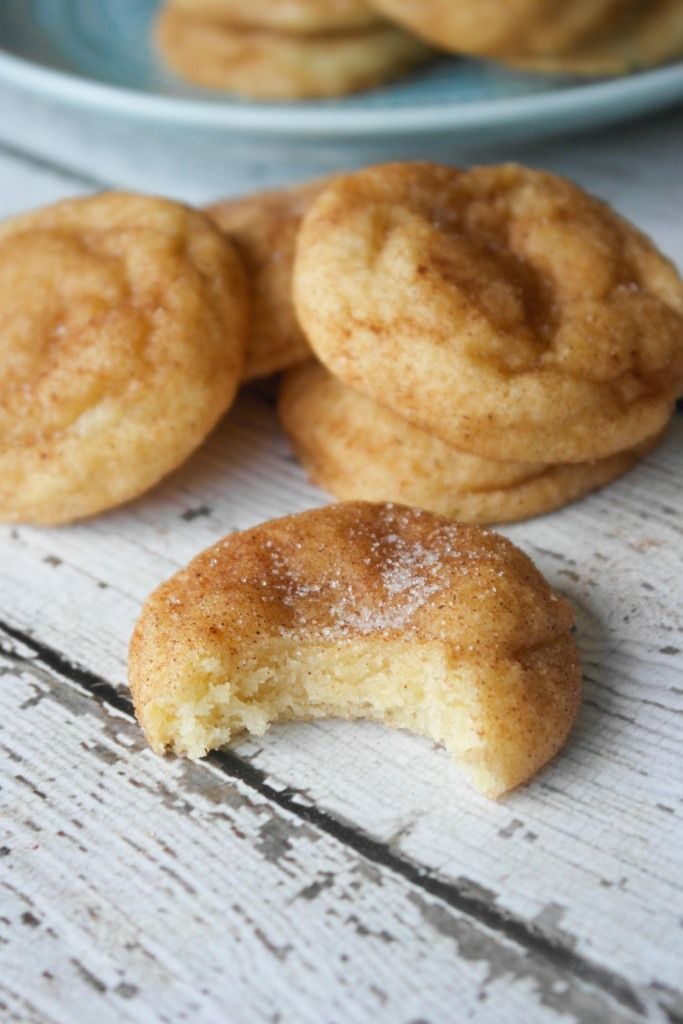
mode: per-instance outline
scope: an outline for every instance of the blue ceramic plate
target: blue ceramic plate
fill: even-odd
[[[150,28],[157,0],[0,0],[0,78],[20,89],[68,107],[113,114],[133,121],[209,129],[232,130],[242,136],[331,140],[438,135],[457,141],[535,136],[603,124],[661,107],[683,97],[683,62],[616,80],[590,82],[516,74],[483,62],[443,58],[428,69],[390,87],[342,100],[291,104],[253,103],[184,86],[164,70],[150,43]]]

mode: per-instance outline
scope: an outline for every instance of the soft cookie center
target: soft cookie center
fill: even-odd
[[[494,798],[507,788],[497,776],[507,756],[497,737],[501,754],[492,754],[490,747],[493,737],[488,735],[476,697],[479,671],[475,663],[450,663],[445,647],[433,645],[417,648],[408,643],[362,640],[344,644],[312,645],[302,637],[271,641],[237,663],[227,664],[218,658],[198,657],[185,664],[182,693],[152,701],[144,708],[143,721],[161,749],[169,748],[192,758],[200,758],[210,751],[227,745],[243,732],[261,736],[272,723],[337,717],[375,720],[396,728],[403,728],[443,744],[462,764],[478,788]],[[527,768],[521,763],[520,774]]]

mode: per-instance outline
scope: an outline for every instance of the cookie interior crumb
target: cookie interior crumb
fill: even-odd
[[[480,727],[482,710],[473,694],[478,690],[476,666],[454,663],[439,645],[415,649],[404,643],[355,642],[342,646],[303,647],[300,641],[284,639],[273,641],[236,672],[218,659],[199,657],[185,666],[182,692],[155,699],[145,710],[146,727],[154,736],[158,751],[172,746],[175,752],[194,759],[203,757],[208,751],[226,746],[243,731],[260,737],[273,722],[327,718],[368,719],[408,730],[442,744],[461,764],[474,785],[487,796],[496,798],[511,788],[508,773],[516,770],[512,752],[502,772],[499,756],[493,765]],[[501,671],[515,674],[514,664],[501,665]]]

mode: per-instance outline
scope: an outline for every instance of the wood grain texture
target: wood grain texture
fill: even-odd
[[[3,795],[2,978],[0,985],[6,1020],[93,1021],[295,1021],[440,1020],[457,999],[459,1020],[474,1019],[484,1003],[491,1019],[503,1021],[562,1019],[619,1022],[637,1019],[624,992],[614,998],[457,910],[261,797],[248,786],[227,779],[211,767],[158,761],[146,748],[133,722],[45,673],[20,645],[8,645],[0,661],[2,722],[2,750],[7,766]]]
[[[568,748],[533,784],[496,806],[468,791],[452,761],[425,741],[368,724],[286,725],[198,766],[152,757],[130,716],[125,685],[126,643],[142,602],[154,585],[224,533],[327,500],[307,483],[277,428],[268,392],[251,391],[188,464],[139,502],[68,530],[0,529],[0,635],[5,653],[0,664],[3,806],[0,846],[0,1019],[25,1022],[203,1021],[442,1022],[683,1020],[683,792],[683,499],[683,417],[678,417],[662,447],[629,477],[574,507],[503,531],[525,549],[579,610],[578,637],[586,667],[584,710]],[[683,112],[644,126],[549,149],[531,148],[514,154],[576,176],[630,214],[683,265],[683,237],[672,213],[683,201],[677,154]],[[0,215],[96,187],[77,173],[0,150]],[[241,174],[226,171],[226,194],[249,187]]]
[[[627,993],[625,1010],[654,1003],[680,1013],[681,901],[679,855],[683,830],[678,780],[681,774],[680,601],[676,591],[682,558],[679,480],[683,423],[678,419],[664,445],[630,477],[569,510],[505,531],[532,554],[549,578],[571,598],[580,612],[579,637],[587,670],[585,708],[569,748],[537,781],[501,805],[492,805],[467,790],[451,760],[420,739],[371,726],[332,722],[275,728],[261,740],[238,746],[239,759],[259,770],[275,792],[288,786],[330,817],[383,845],[399,862],[423,868],[506,937],[506,922],[524,922],[527,934],[541,936],[546,949],[579,961],[579,971],[605,971],[606,985]],[[324,500],[304,479],[275,427],[270,400],[252,391],[189,464],[141,501],[89,523],[55,532],[20,528],[3,530],[2,603],[8,625],[67,657],[88,672],[124,687],[126,643],[136,614],[149,589],[197,551],[229,530]]]

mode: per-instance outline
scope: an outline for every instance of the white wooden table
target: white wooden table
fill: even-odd
[[[562,512],[506,530],[578,608],[585,677],[584,709],[566,751],[532,784],[497,806],[471,792],[446,754],[417,738],[368,724],[287,725],[198,765],[152,756],[134,720],[125,683],[126,643],[143,599],[158,582],[223,533],[326,500],[304,480],[277,428],[268,397],[247,394],[206,446],[164,485],[131,506],[70,529],[0,528],[0,737],[2,764],[0,868],[0,1021],[39,1024],[154,1022],[205,1024],[386,1024],[683,1021],[683,419],[680,414],[660,449],[625,480]],[[583,139],[509,150],[504,153],[572,175],[635,219],[683,266],[683,110]],[[0,215],[99,187],[80,167],[73,145],[55,164],[30,157],[15,141],[27,134],[5,109],[0,120]],[[251,181],[226,169],[225,194],[247,190]],[[177,196],[195,200],[216,198],[198,195],[178,176]],[[264,169],[263,178],[287,177],[287,167]]]

